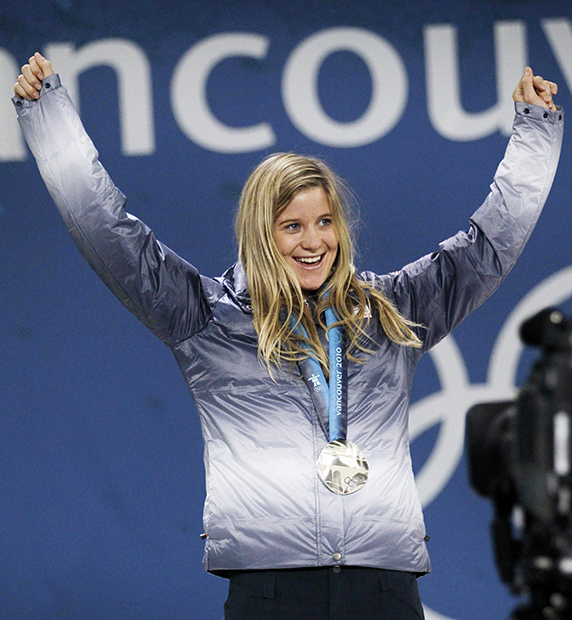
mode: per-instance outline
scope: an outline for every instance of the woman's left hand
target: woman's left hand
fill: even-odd
[[[526,67],[525,71],[513,93],[513,101],[522,102],[539,106],[552,110],[556,110],[556,107],[552,100],[552,96],[557,93],[558,87],[556,83],[545,80],[540,76],[534,76],[531,67]]]

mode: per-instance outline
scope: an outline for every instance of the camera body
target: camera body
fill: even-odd
[[[516,610],[512,618],[572,618],[572,322],[557,309],[547,308],[523,323],[520,329],[520,337],[526,344],[542,348],[542,355],[536,362],[528,379],[515,400],[474,405],[467,414],[466,438],[468,453],[470,483],[476,491],[494,502],[495,516],[492,525],[492,536],[496,562],[501,578],[515,593],[529,596],[531,603]]]

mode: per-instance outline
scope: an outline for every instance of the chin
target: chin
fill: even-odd
[[[324,284],[325,280],[317,283],[312,283],[306,282],[306,283],[299,281],[300,286],[303,292],[306,293],[314,293],[319,290],[322,286]]]

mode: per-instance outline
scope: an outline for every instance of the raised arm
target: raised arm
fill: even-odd
[[[471,312],[492,294],[512,268],[522,251],[534,227],[549,193],[557,167],[563,135],[563,111],[552,103],[552,96],[557,90],[556,85],[533,75],[528,67],[514,92],[516,112],[513,130],[505,155],[496,172],[489,194],[483,204],[470,219],[471,224],[468,232],[461,232],[441,243],[438,251],[408,265],[398,273],[378,279],[370,274],[363,274],[366,279],[376,282],[407,318],[426,326],[420,333],[426,348],[430,348],[445,336]]]
[[[211,311],[210,300],[213,292],[193,267],[155,239],[153,232],[139,220],[124,210],[126,199],[113,182],[99,161],[98,153],[86,132],[68,95],[47,59],[36,53],[24,67],[14,87],[15,95],[14,101],[23,132],[37,163],[43,179],[75,243],[93,268],[123,304],[167,344],[173,344],[187,338],[204,325]]]

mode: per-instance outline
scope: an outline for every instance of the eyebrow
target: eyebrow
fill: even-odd
[[[300,218],[292,218],[283,220],[279,218],[275,221],[275,225],[282,225],[284,224],[298,222]],[[329,211],[322,214],[317,217],[318,220],[323,219],[327,217],[332,217],[332,215],[331,211]]]

